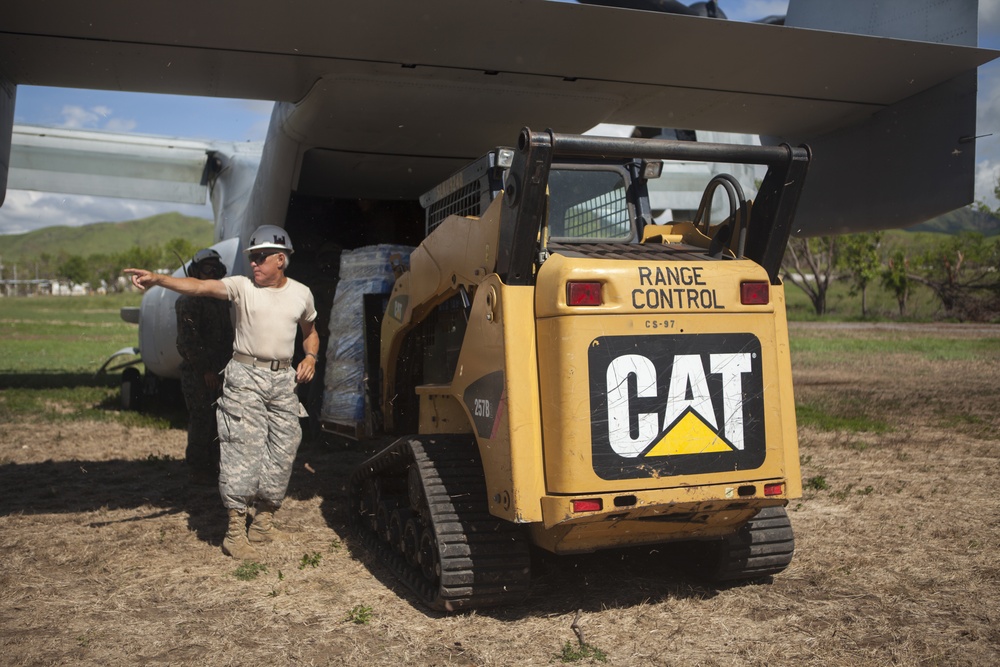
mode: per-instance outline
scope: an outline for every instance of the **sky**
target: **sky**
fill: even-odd
[[[239,142],[264,140],[272,106],[271,102],[27,86],[18,86],[14,123],[78,129],[98,130],[182,138]],[[111,198],[8,190],[4,204],[0,208],[0,234],[16,234],[54,225],[77,226],[96,222],[132,220],[170,211],[208,218],[212,217],[210,205],[186,205]],[[978,105],[977,134],[986,135],[977,142],[976,199],[996,209],[1000,204],[993,192],[1000,174],[1000,60],[980,67]],[[788,0],[718,0],[729,20],[744,21],[785,14]],[[979,0],[979,47],[1000,49],[1000,0]]]

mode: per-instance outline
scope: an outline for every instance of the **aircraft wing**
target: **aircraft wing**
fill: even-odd
[[[802,202],[806,232],[903,225],[971,202],[975,125],[975,69],[998,54],[972,47],[557,2],[510,0],[476,3],[460,0],[361,3],[303,2],[292,5],[256,0],[234,4],[151,0],[137,15],[134,3],[111,0],[97,5],[66,0],[12,0],[0,29],[0,91],[8,93],[0,108],[11,123],[17,83],[278,100],[261,167],[281,182],[264,198],[277,208],[290,192],[308,196],[412,199],[493,146],[512,143],[523,125],[577,134],[601,122],[748,133],[815,144],[815,170]],[[865,163],[879,176],[896,172],[899,178],[853,195],[863,177],[845,187],[839,176]],[[916,5],[975,5],[961,0],[906,2],[887,3],[913,12]],[[896,215],[891,203],[915,190],[905,213]],[[916,142],[923,148],[917,156],[900,149]],[[935,196],[927,198],[929,180],[937,183]]]
[[[15,125],[13,129],[8,188],[195,204],[205,204],[208,188],[202,177],[210,144],[194,140],[94,131]]]

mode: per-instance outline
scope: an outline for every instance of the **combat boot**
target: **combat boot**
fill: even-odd
[[[222,551],[227,555],[239,560],[255,560],[260,556],[248,540],[246,522],[247,515],[246,510],[228,509],[229,525],[222,546]]]
[[[284,533],[280,531],[273,523],[274,513],[278,507],[268,503],[261,503],[258,507],[248,531],[248,536],[249,542],[256,543],[269,543],[284,537]]]

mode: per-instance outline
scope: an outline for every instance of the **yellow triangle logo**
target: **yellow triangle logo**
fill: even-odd
[[[645,457],[670,456],[719,452],[729,452],[734,450],[721,435],[717,433],[708,425],[693,410],[687,410],[651,449],[646,452]]]

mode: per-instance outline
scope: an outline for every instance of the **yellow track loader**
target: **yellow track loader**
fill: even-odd
[[[518,602],[530,591],[530,548],[564,555],[671,542],[690,542],[708,562],[706,569],[714,580],[752,579],[781,572],[791,560],[795,541],[784,506],[801,492],[784,293],[778,272],[811,156],[807,147],[708,144],[657,139],[616,139],[524,130],[514,149],[499,149],[424,197],[456,213],[435,221],[389,294],[378,334],[379,367],[368,369],[375,431],[400,437],[353,472],[349,490],[352,522],[367,544],[431,609],[454,610]],[[665,160],[759,165],[767,169],[755,201],[746,200],[738,180],[722,174],[710,179],[695,219],[655,223],[646,184],[661,174]],[[709,211],[717,194],[728,202],[728,216],[712,225]]]

